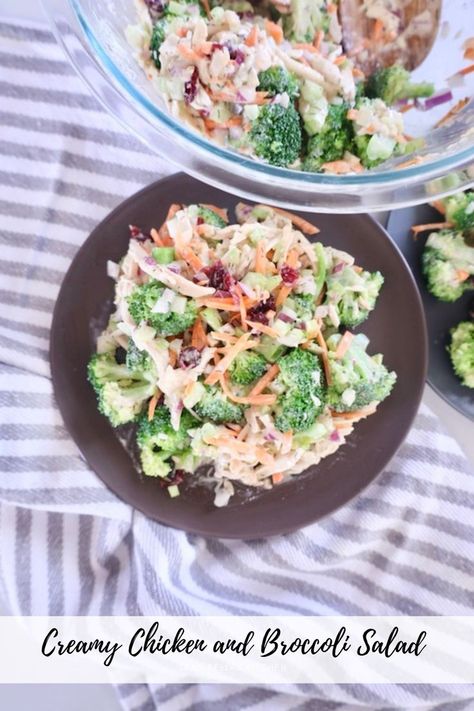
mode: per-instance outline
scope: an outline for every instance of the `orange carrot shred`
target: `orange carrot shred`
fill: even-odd
[[[352,342],[354,336],[350,331],[346,331],[339,342],[335,352],[335,359],[342,359],[345,354],[349,348]]]
[[[281,44],[284,38],[283,31],[280,25],[279,25],[265,18],[265,30],[268,35],[272,37],[277,44]]]
[[[293,213],[277,207],[270,208],[275,212],[291,220],[294,225],[307,234],[312,235],[319,233],[320,230],[310,222]]]
[[[246,38],[245,43],[248,47],[254,46],[256,45],[258,38],[258,28],[255,24],[253,26]]]
[[[423,231],[432,230],[438,230],[452,227],[453,223],[447,221],[445,222],[433,223],[429,223],[411,226],[411,231],[416,234]]]
[[[153,419],[157,404],[159,399],[160,394],[158,391],[150,400],[148,406],[148,410],[147,415],[149,422]]]
[[[436,123],[434,127],[438,128],[442,126],[446,123],[453,117],[459,113],[469,102],[470,99],[467,96],[459,101]]]
[[[169,363],[172,368],[176,367],[177,359],[177,354],[175,350],[171,349],[168,350],[169,358]]]
[[[224,394],[231,400],[240,404],[259,405],[263,406],[266,405],[271,405],[275,403],[277,398],[276,394],[263,394],[243,396],[236,396],[229,387],[225,375],[221,375],[219,379]]]
[[[281,306],[285,302],[292,290],[292,286],[283,284],[278,293],[278,295],[276,301],[276,306]]]
[[[474,70],[474,64],[470,64],[457,72],[457,75],[462,76],[464,76],[473,72]]]
[[[284,477],[283,473],[279,472],[272,474],[272,483],[276,485],[277,484],[281,483],[283,481]]]
[[[463,282],[467,280],[469,278],[470,274],[464,270],[460,269],[458,270],[457,271],[457,275],[459,282]]]
[[[256,330],[260,332],[264,333],[272,338],[277,338],[279,334],[276,330],[264,324],[257,322],[247,320],[247,325]]]
[[[439,212],[443,215],[445,215],[446,211],[446,209],[442,201],[443,200],[437,200],[431,203],[431,205]]]
[[[259,395],[266,389],[279,372],[279,367],[275,362],[269,369],[258,381],[252,389],[249,394],[251,396]]]
[[[371,35],[373,41],[377,42],[381,39],[384,27],[384,25],[381,19],[377,18],[374,23]]]
[[[206,334],[202,320],[199,316],[194,323],[192,332],[191,345],[198,350],[201,351],[207,346],[207,339]]]
[[[322,41],[324,38],[324,32],[320,29],[315,35],[313,42],[314,46],[317,51],[319,51],[321,46]]]
[[[160,247],[164,246],[162,240],[159,235],[158,231],[154,228],[150,229],[150,234],[155,244]]]

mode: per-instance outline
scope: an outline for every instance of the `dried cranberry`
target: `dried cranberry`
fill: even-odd
[[[181,469],[177,469],[173,471],[175,472],[170,473],[167,477],[160,479],[160,483],[161,487],[167,487],[174,485],[179,485],[185,480],[186,472]]]
[[[145,233],[138,227],[134,225],[129,225],[130,236],[138,241],[145,241],[148,239],[150,239],[150,235],[149,235]]]
[[[196,348],[191,346],[181,349],[179,354],[178,361],[178,367],[183,369],[187,369],[195,366],[199,363],[201,356],[199,350]]]
[[[212,265],[204,270],[209,279],[209,284],[213,289],[229,292],[234,285],[235,281],[228,269],[224,266],[220,260],[218,260]]]
[[[224,45],[220,43],[214,42],[211,47],[212,51],[220,50],[224,49]]]
[[[230,49],[229,52],[231,61],[232,59],[238,65],[242,64],[245,60],[245,56],[244,52],[240,49],[238,48],[234,48],[236,49]]]
[[[204,224],[204,220],[203,218],[198,216],[196,221],[197,225],[199,225]]]
[[[264,324],[268,324],[267,312],[276,309],[276,304],[275,299],[272,294],[268,299],[257,304],[253,307],[249,309],[247,313],[249,320],[260,323]]]
[[[286,264],[281,267],[280,274],[284,284],[290,286],[294,285],[298,279],[299,275],[298,271]]]
[[[144,0],[145,4],[152,15],[156,16],[161,14],[164,10],[165,4],[160,0]]]
[[[195,98],[197,93],[198,87],[199,73],[197,67],[195,67],[192,74],[190,79],[184,83],[184,100],[186,104],[190,104]]]

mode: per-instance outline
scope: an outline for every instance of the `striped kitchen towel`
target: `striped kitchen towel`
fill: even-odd
[[[115,498],[90,471],[65,430],[53,398],[48,365],[48,339],[53,307],[63,275],[86,235],[116,204],[139,188],[165,174],[167,167],[105,114],[66,61],[45,26],[0,22],[0,209],[2,216],[0,267],[0,596],[12,614],[187,615],[344,614],[465,615],[474,611],[474,479],[464,456],[430,411],[423,406],[405,444],[387,470],[351,504],[324,521],[288,536],[250,542],[210,540],[167,528],[150,521]],[[249,708],[255,711],[358,709],[474,709],[474,689],[466,686],[321,686],[261,687],[178,685],[155,687],[128,685],[117,688],[122,705],[129,711],[206,711]]]

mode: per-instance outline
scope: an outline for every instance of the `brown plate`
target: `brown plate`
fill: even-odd
[[[415,282],[403,258],[384,230],[370,217],[362,215],[303,215],[321,228],[320,240],[354,255],[357,263],[370,270],[380,269],[387,278],[377,308],[361,329],[370,337],[370,352],[384,352],[386,365],[398,373],[398,381],[391,396],[380,407],[377,414],[358,424],[348,441],[337,453],[288,482],[266,492],[242,487],[224,509],[214,508],[212,490],[202,485],[185,485],[179,498],[171,499],[157,480],[142,477],[106,419],[97,411],[95,396],[86,379],[86,365],[95,348],[96,327],[105,325],[108,314],[105,305],[111,303],[114,283],[106,275],[107,259],[117,261],[126,253],[129,237],[128,224],[137,224],[147,231],[163,221],[170,203],[212,203],[229,208],[231,216],[237,199],[182,174],[178,174],[153,184],[122,203],[94,230],[77,254],[62,284],[53,319],[50,350],[52,374],[56,398],[67,428],[89,464],[108,487],[125,501],[150,517],[171,526],[207,536],[250,539],[285,533],[312,523],[350,501],[384,469],[403,441],[417,411],[424,385],[427,357],[426,331],[423,311]]]

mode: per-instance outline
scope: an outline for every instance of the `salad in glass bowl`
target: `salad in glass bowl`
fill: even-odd
[[[128,251],[120,263],[108,262],[108,273],[115,281],[115,309],[88,365],[89,380],[97,394],[99,408],[115,428],[136,422],[136,441],[143,475],[158,478],[172,496],[178,496],[180,483],[189,476],[215,485],[215,505],[224,506],[233,494],[235,482],[252,487],[271,488],[335,452],[344,443],[357,421],[375,413],[379,403],[389,396],[397,376],[383,365],[382,355],[369,355],[367,337],[351,331],[365,321],[375,307],[384,277],[378,272],[367,272],[348,254],[318,242],[312,244],[303,232],[313,236],[319,231],[310,223],[277,207],[237,205],[238,224],[228,224],[226,212],[212,205],[173,205],[162,227],[147,234],[132,225]]]
[[[322,0],[284,0],[250,3],[245,0],[227,0],[212,7],[197,0],[137,0],[138,23],[127,28],[127,37],[148,78],[165,101],[171,114],[217,143],[273,165],[306,171],[338,174],[356,173],[375,167],[391,157],[409,154],[423,144],[423,139],[413,140],[404,132],[403,112],[415,105],[413,100],[432,95],[435,86],[427,82],[413,84],[407,71],[399,65],[379,70],[367,78],[344,51],[336,4]],[[366,42],[388,42],[393,33],[388,12],[386,25],[383,15],[376,20],[377,36]]]

